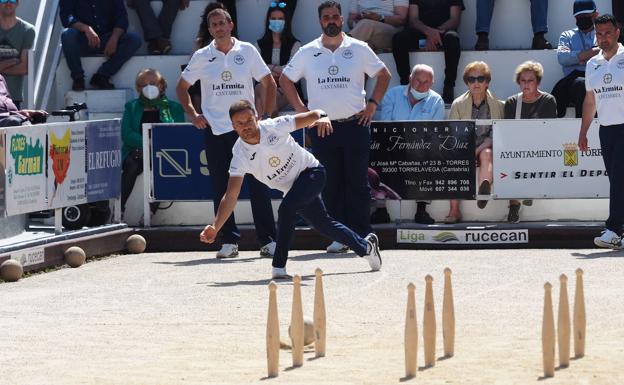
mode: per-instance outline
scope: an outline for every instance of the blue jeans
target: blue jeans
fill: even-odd
[[[294,235],[295,227],[299,214],[320,233],[330,239],[347,245],[360,256],[364,256],[367,251],[367,242],[352,230],[329,216],[321,199],[320,194],[325,185],[326,173],[323,167],[307,168],[298,176],[289,192],[284,196],[278,211],[278,230],[276,250],[274,254],[272,266],[282,268],[286,266],[288,251]]]
[[[66,28],[61,35],[62,47],[71,75],[72,79],[84,77],[84,72],[81,62],[81,57],[102,54],[105,47],[112,34],[111,32],[99,34],[100,40],[100,44],[99,48],[90,48],[85,34],[73,28]],[[113,56],[106,60],[97,71],[98,74],[108,77],[112,76],[118,72],[125,62],[129,60],[142,44],[141,38],[137,35],[130,32],[125,32],[119,39],[117,49]]]
[[[540,32],[546,33],[548,31],[547,20],[548,0],[530,0],[531,4],[530,10],[531,14],[531,21],[534,34]],[[493,12],[495,0],[477,0],[476,33],[484,32],[489,33],[491,20]]]
[[[614,232],[619,235],[622,233],[624,222],[624,153],[622,149],[624,146],[624,124],[608,126],[600,126],[599,130],[599,134],[601,150],[610,185],[609,210],[609,216],[606,222],[606,228]]]

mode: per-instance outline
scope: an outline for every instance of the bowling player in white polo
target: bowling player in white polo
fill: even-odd
[[[606,14],[594,19],[596,41],[601,51],[587,62],[585,82],[587,91],[583,106],[582,122],[579,135],[578,146],[581,151],[588,151],[587,132],[596,113],[600,125],[599,134],[601,151],[610,183],[609,216],[601,236],[594,239],[594,243],[599,247],[615,249],[622,249],[622,232],[624,224],[624,70],[624,46],[618,43],[620,32],[615,19],[612,15]]]
[[[208,243],[212,243],[226,219],[234,209],[245,174],[252,174],[258,180],[270,187],[281,191],[285,194],[279,208],[277,244],[273,258],[272,278],[285,278],[289,277],[285,270],[289,246],[294,236],[295,224],[298,213],[323,235],[347,245],[360,256],[367,260],[372,270],[380,270],[382,261],[379,252],[377,235],[371,233],[363,238],[346,226],[330,217],[326,210],[320,195],[326,180],[324,168],[315,157],[295,142],[290,133],[297,129],[309,126],[317,127],[317,133],[323,137],[331,134],[332,128],[326,114],[321,110],[315,110],[295,115],[257,121],[253,106],[249,101],[243,100],[232,105],[229,113],[231,117],[234,129],[240,137],[234,146],[228,186],[218,211],[213,225],[207,225],[200,235],[200,241]]]
[[[312,129],[310,135],[313,153],[327,170],[327,183],[323,192],[323,199],[331,216],[348,226],[361,236],[371,233],[369,205],[370,201],[370,190],[367,177],[368,173],[370,137],[369,125],[386,90],[391,76],[384,64],[365,43],[350,37],[342,32],[343,20],[340,3],[333,1],[325,1],[318,6],[319,19],[323,32],[321,36],[300,49],[285,68],[280,78],[280,84],[287,99],[297,112],[304,112],[310,109],[321,109],[328,114],[334,133],[327,137],[321,137]],[[293,83],[305,77],[308,96],[308,106],[303,105]],[[370,98],[366,101],[365,76],[375,78],[376,83]],[[335,241],[327,248],[327,252],[343,252],[347,250],[346,246]]]
[[[232,157],[231,150],[238,137],[233,130],[228,114],[229,107],[233,102],[243,99],[253,100],[254,96],[253,79],[262,83],[269,112],[275,100],[276,84],[261,56],[252,44],[241,42],[230,35],[234,25],[229,14],[224,9],[215,9],[206,16],[210,33],[214,39],[209,45],[195,52],[181,76],[176,89],[178,98],[194,126],[204,130],[207,163],[214,193],[213,205],[215,213],[227,186],[229,165]],[[266,257],[272,256],[275,246],[275,222],[271,205],[269,188],[251,177],[247,179],[256,234],[261,247],[260,255]],[[238,256],[238,241],[241,235],[235,223],[234,215],[230,215],[223,227],[219,236],[223,247],[217,252],[217,258],[229,258]],[[198,80],[201,80],[202,110],[200,115],[192,105],[187,89]]]

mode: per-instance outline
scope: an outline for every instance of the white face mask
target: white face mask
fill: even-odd
[[[148,99],[153,100],[159,97],[160,95],[160,91],[158,87],[153,85],[146,85],[142,90],[142,94]]]
[[[430,90],[425,91],[427,92],[420,92],[410,87],[410,92],[413,97],[417,100],[420,100],[425,98],[429,95],[430,91]]]

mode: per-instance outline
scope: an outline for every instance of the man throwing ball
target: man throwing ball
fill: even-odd
[[[200,235],[200,241],[207,243],[213,243],[218,232],[234,209],[239,195],[244,176],[248,173],[271,188],[279,190],[285,194],[278,211],[278,223],[277,244],[272,264],[272,278],[288,278],[286,267],[289,246],[293,237],[298,213],[324,236],[347,245],[360,256],[365,258],[373,271],[379,270],[382,264],[377,237],[373,232],[363,238],[347,227],[329,216],[320,195],[325,184],[326,176],[325,169],[313,155],[301,147],[291,136],[291,132],[304,127],[316,126],[318,135],[323,137],[331,134],[333,130],[330,121],[322,110],[315,110],[299,114],[258,121],[253,106],[249,101],[241,100],[230,107],[229,114],[234,130],[240,135],[232,150],[233,156],[230,166],[228,186],[219,206],[214,223],[206,226]]]

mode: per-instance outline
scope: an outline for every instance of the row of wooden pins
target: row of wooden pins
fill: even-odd
[[[279,362],[280,340],[279,323],[277,307],[277,284],[272,280],[269,285],[269,303],[266,334],[267,363],[268,377],[277,377],[279,370]],[[291,317],[291,328],[293,367],[299,367],[303,365],[304,355],[304,322],[301,289],[301,278],[298,274],[293,277],[293,297]],[[313,320],[314,318],[315,357],[324,357],[326,346],[326,317],[322,278],[322,270],[318,268],[315,271],[315,286],[314,307]]]
[[[415,300],[415,285],[409,282],[405,327],[405,339],[404,343],[405,353],[405,378],[411,378],[416,376],[417,366],[418,336],[418,331]],[[435,310],[432,285],[433,279],[432,275],[428,275],[424,278],[426,283],[425,290],[425,302],[423,320],[423,333],[424,355],[425,367],[435,366],[436,335],[436,325]],[[454,356],[455,328],[454,308],[451,277],[451,270],[448,268],[444,268],[444,289],[442,318],[444,349],[445,358]]]
[[[544,286],[545,290],[542,329],[542,348],[544,372],[544,377],[553,377],[555,372],[555,327],[552,300],[552,286],[548,281]],[[569,366],[570,358],[570,316],[567,285],[568,278],[565,274],[561,274],[560,279],[559,306],[558,311],[557,334],[559,357],[559,368],[565,368]],[[576,283],[573,322],[574,352],[575,358],[580,358],[584,356],[585,349],[586,321],[583,281],[583,272],[580,268],[576,270]]]

